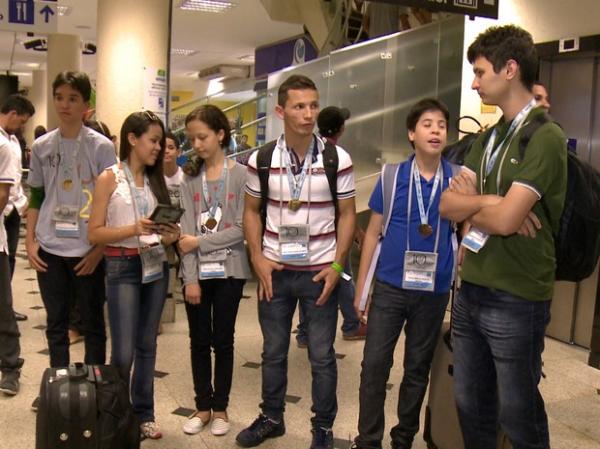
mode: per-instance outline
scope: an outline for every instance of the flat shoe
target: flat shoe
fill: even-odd
[[[219,417],[212,419],[211,428],[211,433],[216,436],[222,436],[228,433],[230,429],[230,423],[224,419]]]
[[[199,433],[208,423],[210,421],[203,422],[196,412],[189,418],[183,426],[182,429],[185,434],[192,435]]]

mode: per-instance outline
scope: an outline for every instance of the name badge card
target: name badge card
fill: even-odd
[[[227,250],[218,250],[205,255],[199,255],[199,278],[202,280],[216,278],[226,278],[225,266],[225,262],[227,255]]]
[[[52,216],[52,220],[55,221],[55,233],[58,238],[79,238],[80,234],[78,221],[79,207],[71,205],[59,205],[54,210]]]
[[[471,228],[467,235],[462,239],[461,245],[465,247],[474,253],[478,253],[484,246],[489,238],[489,235],[483,231],[475,228]]]
[[[438,253],[414,251],[406,251],[404,257],[403,288],[410,290],[434,291],[435,283],[435,277],[437,266]]]
[[[296,224],[292,225],[283,225],[279,227],[279,234],[280,256],[282,261],[303,261],[307,260],[309,256],[308,249],[310,228],[308,224]]]
[[[163,271],[163,265],[166,260],[166,255],[164,247],[160,244],[155,246],[140,249],[140,254],[142,265],[142,283],[146,284],[162,278],[164,274]]]

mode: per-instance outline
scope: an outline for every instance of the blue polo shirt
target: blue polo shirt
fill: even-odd
[[[407,238],[407,215],[409,184],[411,176],[411,165],[415,155],[400,165],[395,192],[394,204],[388,229],[382,245],[379,259],[375,274],[378,280],[402,289],[402,281]],[[452,242],[452,228],[450,220],[440,219],[440,233],[438,249],[438,262],[435,280],[435,294],[443,294],[449,292],[452,280],[454,257]],[[439,190],[435,197],[429,213],[429,223],[433,228],[433,234],[426,238],[419,234],[420,217],[416,194],[416,190],[413,185],[413,194],[409,233],[410,250],[430,252],[434,251],[441,194]],[[370,198],[369,207],[376,213],[383,214],[383,202],[382,187],[380,178]],[[421,176],[421,183],[425,209],[427,209],[434,181],[434,177],[428,182]],[[448,187],[452,173],[451,165],[442,157],[443,176],[442,191]]]

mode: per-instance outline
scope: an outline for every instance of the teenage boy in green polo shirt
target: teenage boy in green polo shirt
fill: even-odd
[[[463,240],[466,250],[461,272],[462,286],[453,310],[454,371],[456,400],[466,449],[496,449],[498,422],[515,449],[549,449],[548,424],[542,397],[538,389],[545,329],[550,317],[549,313],[554,283],[555,259],[553,235],[557,232],[566,192],[567,159],[565,135],[555,123],[544,124],[535,132],[521,157],[519,149],[520,133],[524,125],[545,110],[537,107],[531,90],[536,76],[538,60],[531,35],[523,29],[511,25],[491,28],[480,34],[469,48],[467,55],[475,75],[472,85],[484,103],[498,106],[504,114],[491,133],[485,133],[474,143],[460,175],[454,178],[449,189],[443,193],[440,208],[442,216],[457,221],[467,221],[471,227]]]

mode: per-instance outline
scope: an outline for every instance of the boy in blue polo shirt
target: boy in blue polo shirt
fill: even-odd
[[[355,301],[355,306],[360,318],[364,315],[361,299],[364,288],[368,289],[367,274],[372,263],[376,264],[374,289],[368,315],[369,322],[362,366],[360,390],[359,434],[356,438],[353,447],[359,449],[380,449],[384,430],[384,406],[387,382],[393,361],[394,350],[404,324],[406,337],[404,361],[404,373],[400,389],[398,407],[398,424],[391,429],[392,449],[407,449],[411,447],[414,436],[418,432],[420,410],[426,390],[433,355],[448,301],[455,259],[451,222],[439,216],[439,203],[442,191],[448,187],[452,174],[451,165],[440,156],[446,142],[449,114],[445,105],[434,99],[424,99],[413,106],[407,117],[408,138],[416,152],[408,160],[398,165],[394,184],[383,183],[388,177],[383,175],[377,184],[369,202],[372,212],[362,249]],[[383,233],[385,237],[379,242],[384,228],[384,187],[394,185],[393,199],[388,228]],[[395,166],[387,166],[386,170],[394,170]],[[381,250],[377,258],[378,244]]]

